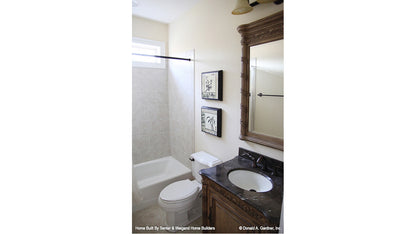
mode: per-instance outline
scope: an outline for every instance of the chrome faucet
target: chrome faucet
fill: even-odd
[[[265,171],[267,169],[266,162],[266,161],[263,156],[261,156],[257,159],[256,163],[257,167],[258,167],[262,170]]]

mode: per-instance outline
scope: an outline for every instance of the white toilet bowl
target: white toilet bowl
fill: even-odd
[[[202,185],[195,180],[191,181],[188,179],[175,182],[165,187],[160,194],[158,202],[160,206],[166,213],[167,226],[185,226],[195,220],[201,216],[202,208]]]
[[[202,190],[201,177],[198,170],[215,166],[221,163],[221,160],[202,151],[197,153],[192,154],[190,159],[192,162],[192,173],[196,180],[189,180],[189,179],[178,181],[168,185],[162,190],[159,196],[158,202],[160,206],[166,213],[167,226],[185,226],[197,219],[202,215]]]

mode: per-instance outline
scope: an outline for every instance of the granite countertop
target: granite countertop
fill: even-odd
[[[200,173],[238,197],[259,211],[263,213],[266,218],[273,224],[279,224],[280,220],[283,194],[283,174],[275,176],[269,172],[265,172],[258,168],[252,168],[252,161],[242,156],[236,156],[236,157],[217,166],[206,169],[202,169]],[[273,184],[272,190],[265,192],[255,192],[242,189],[234,185],[229,181],[228,176],[229,172],[238,169],[244,169],[262,174],[270,178]]]

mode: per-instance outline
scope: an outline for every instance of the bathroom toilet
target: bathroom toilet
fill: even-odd
[[[167,226],[185,226],[198,218],[202,215],[202,186],[201,181],[202,179],[198,172],[202,169],[212,167],[222,163],[222,161],[215,157],[205,152],[201,151],[191,155],[190,159],[192,163],[192,173],[195,179],[191,181],[188,179],[174,182],[165,187],[161,192],[159,196],[158,202],[160,206],[166,213]]]

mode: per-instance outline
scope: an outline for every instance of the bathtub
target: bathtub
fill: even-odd
[[[176,181],[192,178],[191,170],[171,156],[157,159],[138,164],[133,165],[132,173],[133,175],[133,212],[144,209],[157,203],[160,192],[168,185]]]

